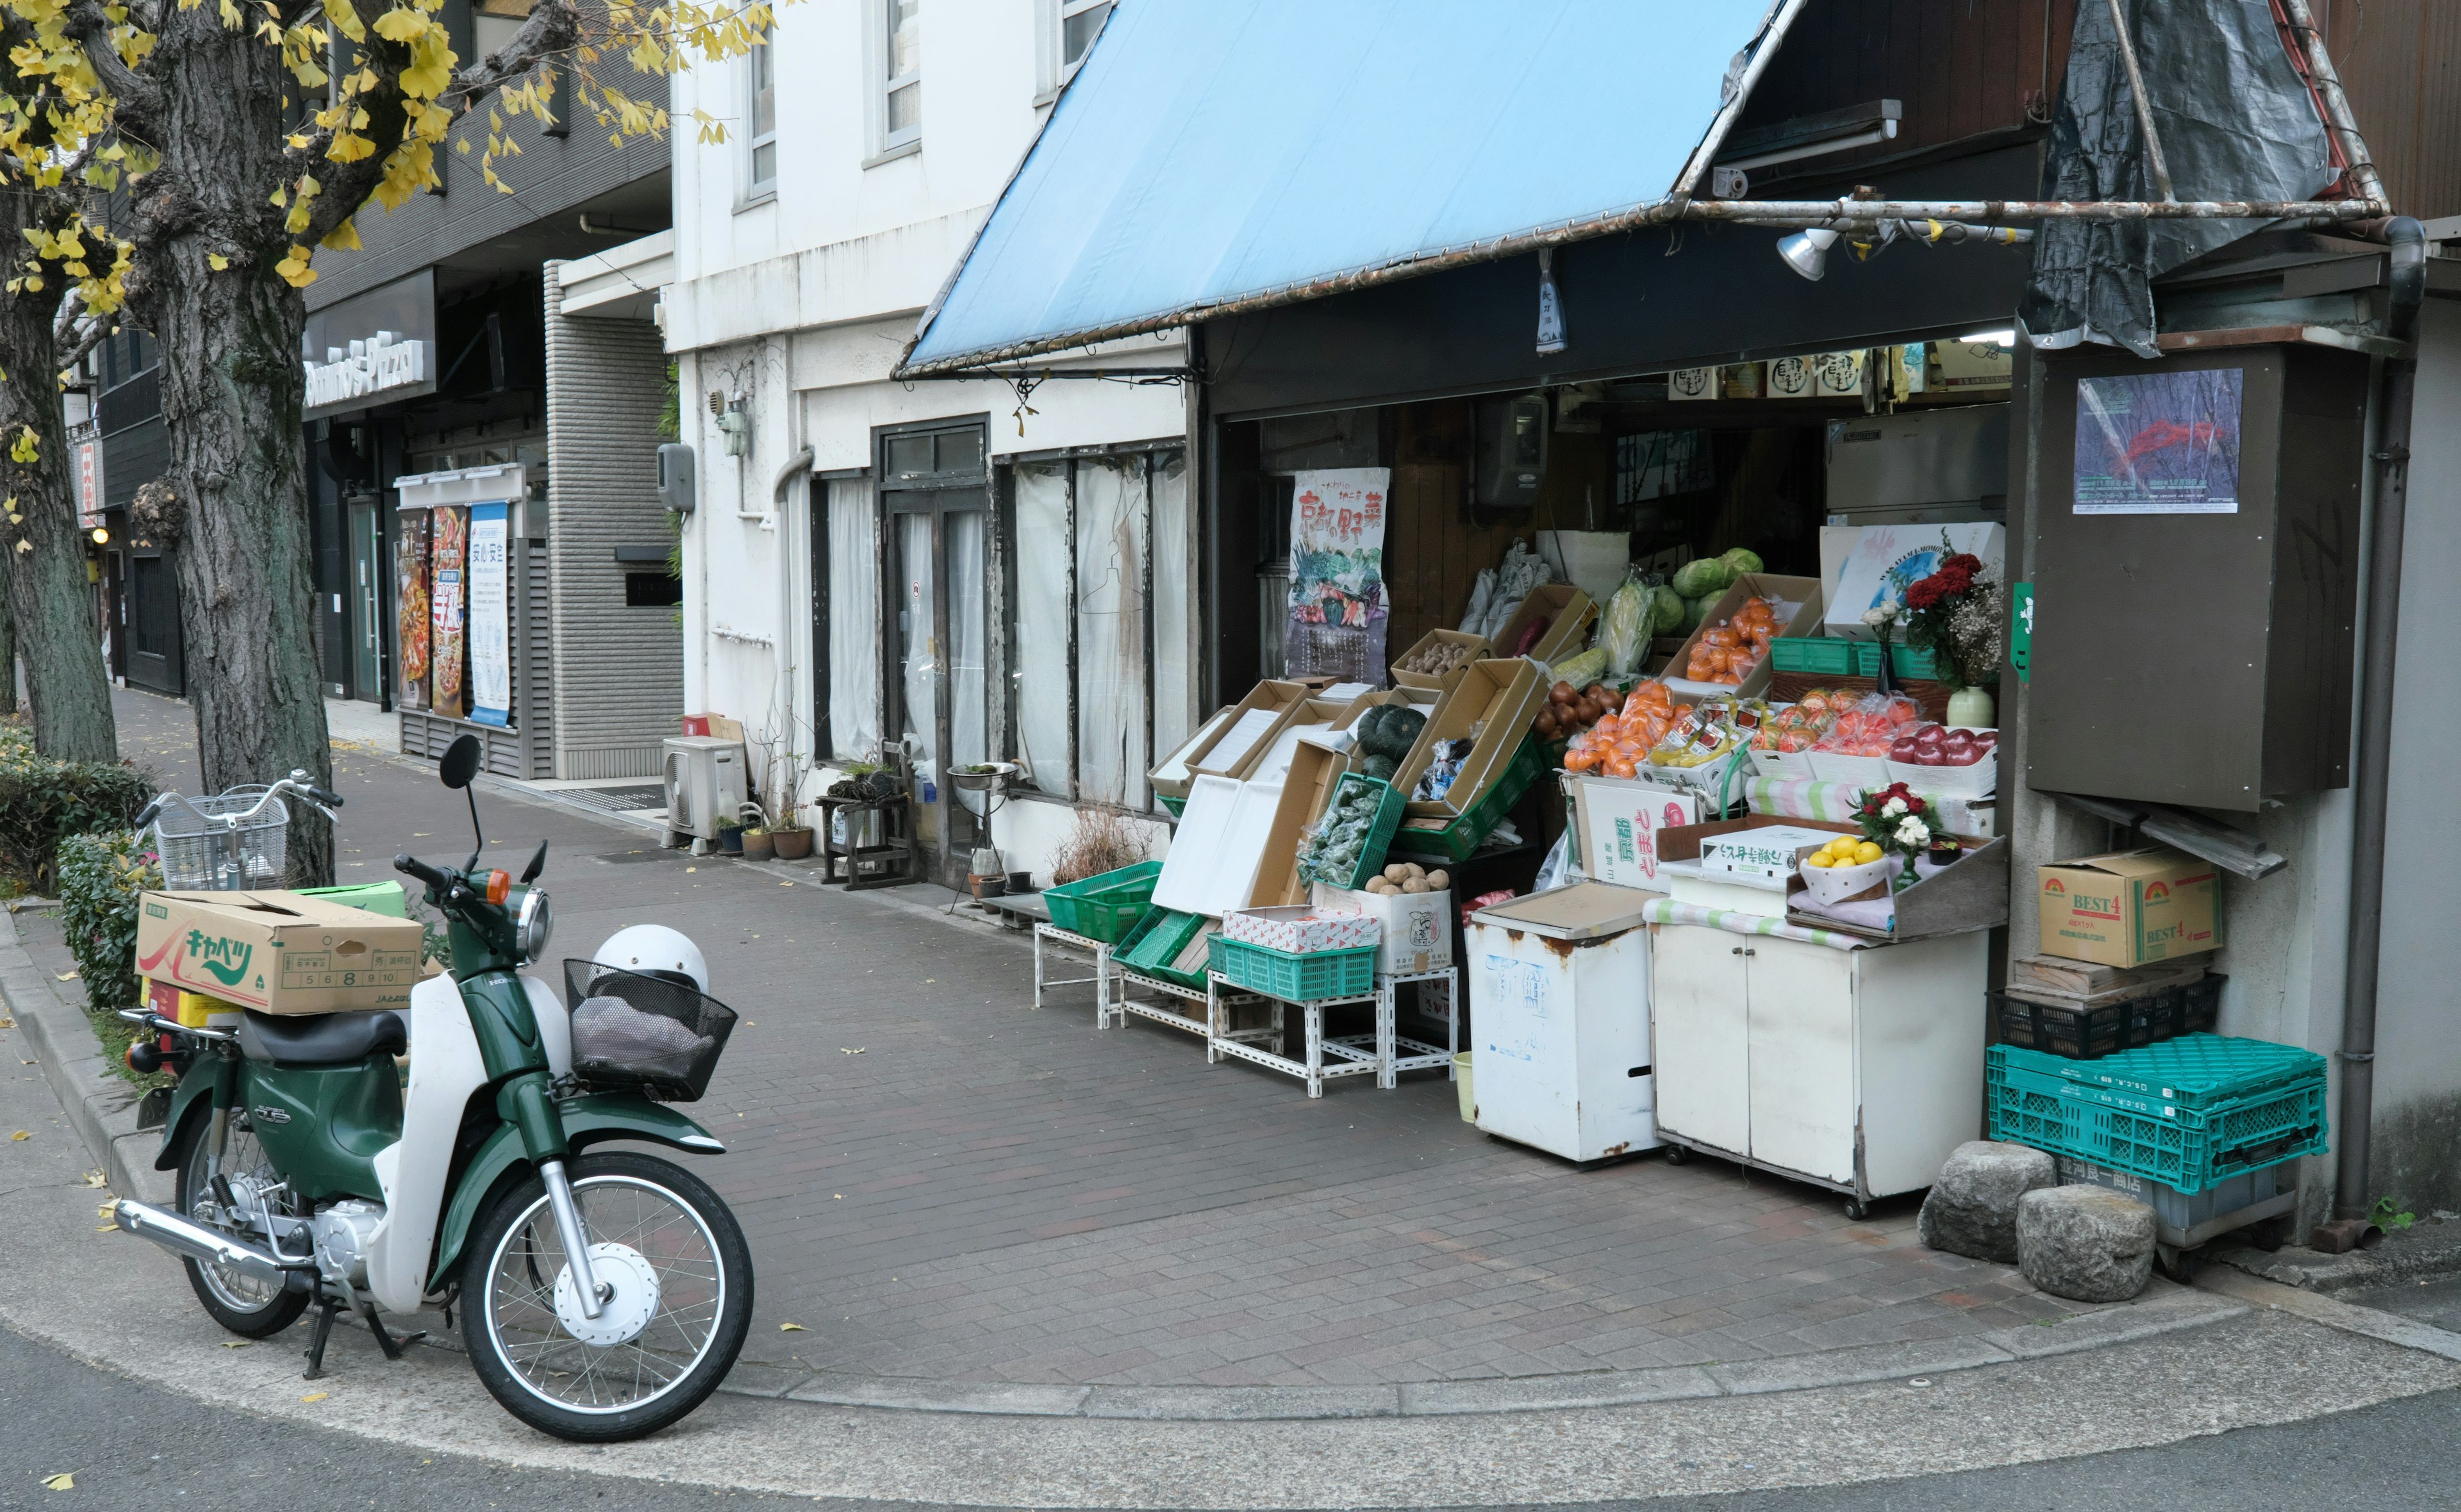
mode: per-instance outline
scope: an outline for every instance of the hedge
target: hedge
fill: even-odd
[[[151,776],[131,762],[64,761],[39,756],[25,729],[0,726],[0,874],[37,893],[48,894],[55,882],[61,842],[80,833],[126,829],[152,795]]]

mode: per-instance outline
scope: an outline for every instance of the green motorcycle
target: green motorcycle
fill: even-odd
[[[725,1378],[745,1340],[755,1295],[749,1250],[731,1211],[709,1186],[673,1162],[630,1150],[596,1150],[609,1140],[720,1154],[723,1144],[670,1105],[701,1096],[735,1020],[707,991],[706,965],[687,938],[658,925],[621,929],[588,961],[566,961],[567,1001],[519,969],[539,959],[551,933],[543,841],[520,879],[480,866],[481,848],[459,869],[395,858],[447,920],[454,969],[415,987],[407,1013],[241,1014],[234,1028],[193,1028],[143,1009],[121,1014],[155,1033],[130,1048],[133,1067],[179,1073],[157,1168],[177,1173],[172,1210],[123,1199],[114,1205],[120,1227],[182,1255],[195,1294],[220,1325],[250,1339],[274,1336],[317,1306],[307,1374],[318,1375],[333,1318],[344,1308],[361,1315],[389,1359],[422,1334],[396,1337],[378,1316],[438,1307],[459,1325],[480,1380],[510,1414],[570,1441],[618,1441],[653,1433],[690,1413]],[[482,748],[465,735],[441,758],[442,782],[468,795]],[[336,804],[340,799],[292,779],[268,789]]]

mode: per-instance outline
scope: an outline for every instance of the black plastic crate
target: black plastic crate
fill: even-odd
[[[2156,1037],[2147,998],[2086,1007],[2033,1002],[2001,990],[1986,993],[1999,1026],[2001,1042],[2073,1059],[2092,1059],[2150,1043]]]
[[[2192,1033],[2215,1032],[2220,996],[2227,977],[2209,974],[2189,983],[2165,988],[2142,1000],[2148,1005],[2154,1042]]]

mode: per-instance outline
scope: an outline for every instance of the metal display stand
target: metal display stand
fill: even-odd
[[[824,882],[841,884],[850,891],[903,885],[913,880],[913,847],[907,828],[908,799],[903,794],[885,799],[857,799],[822,798],[813,801],[823,814],[815,836]],[[867,844],[860,840],[867,817],[876,814],[880,817],[881,841]],[[842,841],[835,838],[839,816],[844,816],[846,840]]]
[[[1102,1027],[1125,1027],[1125,1013],[1133,1012],[1161,1024],[1205,1036],[1209,1042],[1218,1037],[1246,1041],[1270,1039],[1277,1042],[1284,1031],[1283,1005],[1264,995],[1242,990],[1220,992],[1218,984],[1209,980],[1208,990],[1202,992],[1183,985],[1122,968],[1122,991],[1111,1005],[1112,1021]],[[1172,998],[1206,1007],[1202,1018],[1159,1003],[1139,1001],[1125,994],[1129,983]],[[1269,1004],[1272,1010],[1270,1025],[1243,1030],[1230,1028],[1232,1009]]]
[[[1048,922],[1034,925],[1034,1008],[1040,1010],[1046,987],[1091,983],[1096,986],[1097,1027],[1109,1027],[1109,990],[1114,979],[1126,976],[1124,969],[1114,966],[1111,957],[1112,945],[1064,929]],[[1083,949],[1093,954],[1094,976],[1057,979],[1045,975],[1044,952],[1045,941]]]
[[[1401,1038],[1396,1030],[1398,984],[1440,981],[1447,985],[1447,1023],[1458,1024],[1458,979],[1449,968],[1442,971],[1378,977],[1373,992],[1304,1001],[1275,999],[1277,1027],[1282,1004],[1301,1011],[1305,1041],[1304,1059],[1295,1059],[1266,1050],[1252,1042],[1259,1034],[1209,1034],[1209,1063],[1217,1063],[1228,1054],[1300,1079],[1313,1098],[1321,1097],[1327,1079],[1373,1074],[1380,1088],[1393,1090],[1402,1070],[1451,1068],[1451,1053],[1419,1040]],[[1353,1004],[1373,1004],[1376,1029],[1369,1034],[1328,1037],[1324,1032],[1324,1010]],[[1231,985],[1218,972],[1208,972],[1215,993]]]

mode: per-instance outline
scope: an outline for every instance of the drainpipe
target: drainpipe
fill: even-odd
[[[793,598],[793,565],[789,543],[788,489],[797,476],[808,474],[817,460],[814,447],[807,443],[782,465],[772,485],[776,543],[778,608],[773,653],[775,694],[784,737],[783,750],[791,757],[795,711],[791,655],[794,637]],[[790,822],[800,799],[799,795],[788,795]]]
[[[2371,540],[2357,748],[2344,1006],[2340,1053],[2343,1068],[2338,1120],[2342,1131],[2333,1218],[2311,1235],[2313,1248],[2336,1254],[2380,1242],[2382,1231],[2369,1221],[2369,1164],[2388,783],[2410,435],[2417,366],[2414,344],[2425,289],[2426,241],[2418,220],[2396,216],[2386,223],[2386,237],[2391,248],[2387,334],[2404,343],[2404,355],[2385,360],[2380,380],[2381,445],[2371,458],[2379,472]]]

